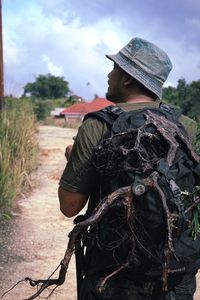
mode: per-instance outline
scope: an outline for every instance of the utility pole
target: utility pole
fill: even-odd
[[[3,32],[2,27],[2,0],[0,0],[0,109],[4,108],[3,107],[4,90],[4,80],[3,63],[3,37],[2,30]]]

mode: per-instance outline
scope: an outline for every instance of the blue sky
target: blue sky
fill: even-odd
[[[107,87],[107,75],[113,64],[105,58],[105,54],[115,54],[133,37],[137,36],[153,42],[167,52],[173,63],[173,69],[166,84],[176,86],[179,78],[185,78],[188,83],[194,80],[200,80],[200,0],[128,0],[124,1],[114,0],[8,0],[2,0],[3,8],[4,63],[5,83],[5,89],[7,94],[21,95],[25,83],[34,81],[36,75],[49,73],[59,76],[63,76],[69,83],[70,89],[76,94],[83,97],[87,100],[92,100],[94,93],[104,97]]]

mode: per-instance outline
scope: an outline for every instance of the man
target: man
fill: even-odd
[[[113,69],[108,75],[108,88],[106,96],[108,100],[112,101],[125,111],[135,110],[146,107],[158,107],[159,103],[156,100],[161,98],[162,92],[162,87],[168,76],[172,68],[171,62],[166,53],[155,45],[147,41],[140,38],[133,38],[130,42],[115,55],[107,55],[107,57],[115,63]],[[84,279],[82,283],[80,300],[101,300],[105,299],[116,300],[135,300],[146,299],[150,300],[173,299],[179,300],[183,299],[192,300],[195,289],[195,274],[188,274],[184,276],[174,277],[173,282],[169,283],[169,288],[168,292],[163,292],[161,286],[161,281],[137,278],[137,273],[134,277],[126,276],[125,272],[108,280],[103,291],[99,292],[97,288],[100,278],[107,275],[106,271],[110,263],[100,250],[94,252],[90,251],[90,256],[87,260],[87,268]],[[78,214],[85,206],[90,197],[90,204],[95,198],[95,193],[98,183],[91,160],[92,152],[95,147],[108,130],[108,126],[104,121],[93,118],[88,118],[82,125],[79,130],[72,149],[68,148],[65,155],[70,156],[60,182],[59,193],[60,207],[63,214],[68,217],[72,217]]]

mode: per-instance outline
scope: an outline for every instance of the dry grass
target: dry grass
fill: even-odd
[[[12,100],[7,102],[6,109],[1,112],[0,117],[0,192],[1,196],[0,203],[0,214],[8,213],[12,205],[13,200],[19,192],[23,184],[24,180],[37,163],[37,149],[38,151],[37,143],[35,139],[36,123],[31,104],[30,102]]]
[[[67,121],[63,118],[49,117],[47,117],[43,122],[42,120],[42,125],[55,126],[57,126],[67,128],[75,128],[75,129],[79,128],[82,122],[83,121],[70,120],[72,121]]]

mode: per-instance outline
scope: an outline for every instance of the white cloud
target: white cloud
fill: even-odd
[[[43,55],[42,60],[47,63],[48,70],[50,74],[57,76],[63,76],[64,74],[63,69],[64,68],[60,66],[56,66],[50,59],[47,55]]]
[[[186,23],[190,25],[196,27],[194,28],[200,29],[200,18],[192,18],[190,19],[186,18]]]
[[[4,30],[3,35],[5,37],[4,40],[4,60],[5,64],[13,65],[17,65],[19,64],[19,60],[20,52],[14,41],[14,40],[11,39],[7,33],[6,30]]]
[[[105,58],[105,54],[109,53],[114,54],[127,43],[132,36],[140,36],[150,40],[156,43],[168,53],[174,64],[174,68],[169,78],[169,82],[175,83],[181,77],[185,77],[188,81],[200,78],[198,66],[200,65],[199,50],[197,46],[189,46],[186,35],[179,35],[176,39],[166,36],[162,18],[154,18],[145,23],[146,17],[137,11],[126,16],[123,12],[120,19],[120,10],[116,18],[107,15],[96,18],[94,22],[84,22],[84,26],[78,16],[77,11],[68,11],[66,2],[62,0],[47,0],[34,1],[30,0],[25,2],[24,8],[21,7],[16,13],[12,11],[6,15],[4,42],[6,80],[14,85],[17,83],[21,86],[34,79],[33,75],[52,73],[59,76],[64,76],[69,83],[70,89],[81,96],[90,99],[96,93],[103,96],[107,87],[107,80],[106,76],[110,69],[111,62]],[[199,30],[200,23],[198,18],[185,18],[185,24],[191,28],[193,28],[194,36]],[[59,9],[61,4],[63,9]],[[90,82],[89,87],[86,82]]]
[[[190,83],[192,81],[199,80],[200,78],[200,62],[199,49],[193,45],[190,44],[185,41],[183,36],[183,38],[178,40],[178,41],[169,40],[165,40],[165,43],[168,50],[168,53],[172,61],[173,67],[173,68],[169,76],[169,80],[166,82],[169,84],[176,86],[178,79],[182,78],[186,78],[186,82]]]
[[[114,53],[122,44],[119,38],[120,31],[111,20],[103,20],[91,25],[82,26],[78,18],[74,19],[70,22],[65,23],[57,17],[48,15],[48,18],[44,16],[40,8],[31,6],[29,11],[21,15],[21,23],[18,23],[15,41],[10,40],[11,32],[7,32],[6,36],[8,40],[6,50],[9,43],[9,50],[6,55],[6,66],[8,77],[15,82],[16,78],[9,72],[11,64],[16,66],[21,64],[20,72],[18,72],[18,79],[25,85],[28,81],[32,81],[34,76],[40,73],[51,73],[60,76],[64,76],[69,83],[71,89],[75,92],[87,98],[91,98],[94,93],[105,94],[105,79],[107,72],[108,65],[104,55],[106,53]],[[90,88],[86,85],[87,81],[91,83]],[[13,69],[15,74],[18,71]],[[16,17],[19,21],[19,16]],[[19,60],[20,55],[22,56]]]

